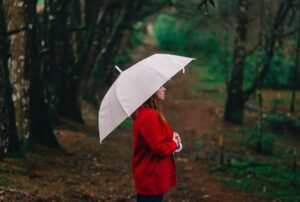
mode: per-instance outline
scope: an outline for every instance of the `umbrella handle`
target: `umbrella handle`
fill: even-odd
[[[176,153],[181,151],[183,147],[181,142],[180,144],[179,142],[179,148],[176,150],[175,151]]]

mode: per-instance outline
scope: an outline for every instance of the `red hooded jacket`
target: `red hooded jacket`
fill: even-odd
[[[155,195],[162,194],[168,191],[171,186],[175,186],[176,182],[176,175],[175,164],[172,153],[176,150],[177,146],[173,139],[173,132],[170,126],[160,116],[155,110],[148,108],[142,108],[137,111],[137,116],[133,124],[134,146],[134,155],[132,163],[133,172],[133,176],[135,184],[136,192],[143,195]]]

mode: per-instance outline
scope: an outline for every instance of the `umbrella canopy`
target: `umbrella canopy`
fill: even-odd
[[[140,106],[148,99],[162,86],[172,77],[182,69],[184,72],[184,67],[194,59],[175,55],[165,54],[154,54],[137,63],[121,73],[105,95],[101,103],[99,113],[99,127],[100,143],[108,135],[123,121],[133,113]]]

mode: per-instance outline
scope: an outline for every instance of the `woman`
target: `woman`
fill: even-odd
[[[175,163],[173,158],[173,154],[178,148],[181,141],[178,133],[173,132],[171,128],[166,121],[159,108],[159,101],[164,100],[166,90],[163,86],[149,98],[133,115],[134,122],[133,124],[134,146],[134,155],[132,163],[134,181],[137,194],[137,202],[159,202],[163,201],[163,194],[167,192],[171,186],[175,186],[176,182]]]

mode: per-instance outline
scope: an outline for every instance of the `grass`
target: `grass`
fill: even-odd
[[[8,170],[5,165],[0,162],[0,174],[3,173],[7,173],[8,171]]]
[[[8,168],[2,163],[0,161],[0,175],[3,174],[5,174],[9,172]],[[6,186],[10,185],[10,181],[5,178],[1,176],[0,177],[0,185]]]
[[[209,66],[198,63],[193,63],[193,65],[191,65],[191,69],[198,75],[197,80],[195,85],[191,90],[191,91],[201,95],[199,99],[208,100],[212,100],[216,101],[220,103],[224,103],[225,98],[226,100],[225,88],[225,84],[224,77],[221,73],[217,73],[213,72],[212,71],[209,67]]]
[[[0,185],[7,186],[9,186],[11,184],[10,181],[0,176]]]
[[[276,199],[276,201],[300,201],[300,197],[299,193],[300,187],[300,173],[291,171],[291,169],[283,166],[281,167],[265,162],[258,164],[252,163],[247,161],[245,162],[239,162],[238,164],[234,164],[229,168],[224,171],[227,177],[222,177],[221,180],[224,183],[229,185],[234,188],[242,190],[246,192],[251,192],[259,196],[266,198],[272,199]]]
[[[225,166],[220,168],[219,166],[211,170],[220,173],[220,181],[236,189],[238,189],[255,194],[260,197],[272,200],[289,202],[300,201],[300,196],[299,192],[300,188],[300,167],[293,171],[292,167],[295,158],[298,158],[294,155],[300,152],[299,149],[295,149],[291,144],[282,144],[282,138],[290,138],[294,136],[286,136],[282,137],[278,134],[272,133],[266,129],[262,131],[262,137],[267,137],[263,139],[262,145],[273,145],[271,150],[266,149],[261,151],[260,153],[256,151],[256,147],[253,147],[253,139],[249,138],[254,131],[253,127],[249,128],[243,128],[241,127],[233,131],[224,131],[225,143]]]

